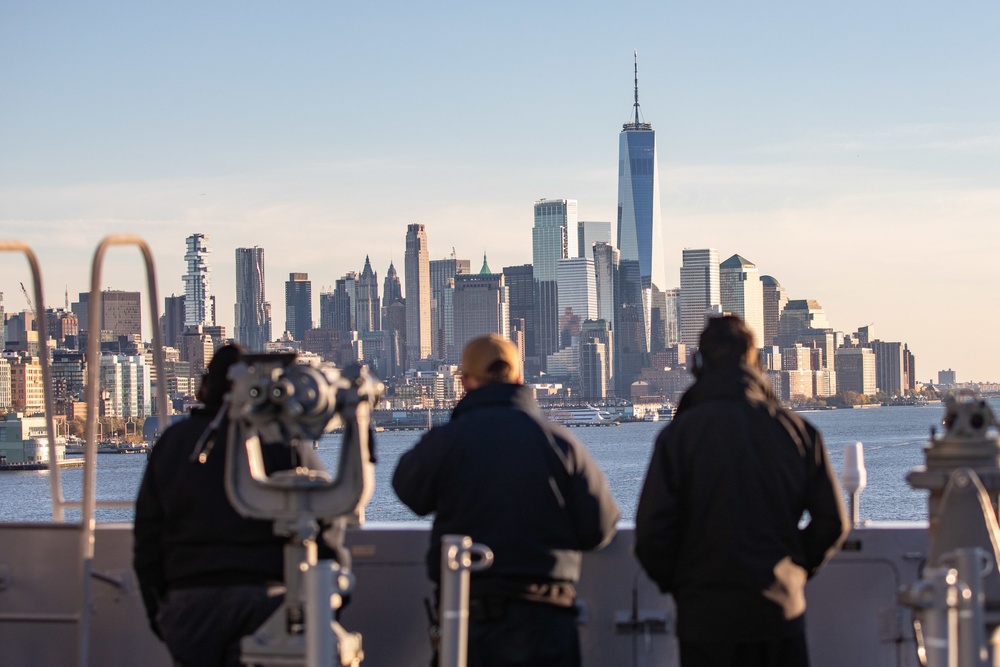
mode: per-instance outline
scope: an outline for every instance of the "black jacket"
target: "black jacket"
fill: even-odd
[[[637,509],[635,553],[645,570],[663,591],[674,594],[678,611],[678,638],[689,641],[716,641],[722,632],[727,641],[751,641],[778,638],[803,628],[805,582],[836,550],[849,528],[841,494],[819,433],[797,415],[782,408],[764,377],[752,368],[734,367],[705,373],[683,397],[673,421],[658,436]],[[811,518],[807,526],[799,527],[805,510]]]
[[[485,575],[550,581],[577,582],[580,571],[581,551],[599,548],[612,540],[619,513],[603,474],[584,447],[566,429],[546,422],[528,386],[496,383],[470,391],[454,409],[450,423],[430,430],[415,447],[401,456],[393,476],[393,487],[401,501],[419,515],[435,513],[427,562],[430,579],[439,580],[441,537],[446,534],[464,534],[494,550],[495,561]]]
[[[275,582],[283,581],[283,538],[275,535],[272,521],[243,518],[231,506],[225,492],[224,481],[228,420],[222,420],[206,463],[189,460],[197,442],[217,412],[210,410],[194,410],[190,417],[171,426],[164,432],[151,451],[136,502],[133,563],[148,614],[154,627],[158,602],[170,588]],[[292,450],[287,447],[277,445],[262,447],[267,472],[292,467]]]

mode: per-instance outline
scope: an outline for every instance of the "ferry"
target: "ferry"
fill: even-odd
[[[595,407],[587,405],[577,407],[555,408],[547,411],[546,416],[553,422],[569,427],[609,426],[618,424],[608,414]]]
[[[846,458],[842,482],[851,499],[854,526],[843,548],[807,586],[807,627],[811,664],[815,667],[982,667],[1000,658],[1000,639],[995,638],[1000,606],[1000,530],[996,518],[1000,441],[995,418],[983,401],[951,401],[945,434],[931,437],[926,464],[907,476],[913,486],[929,490],[932,523],[873,524],[860,522],[857,503],[866,478],[860,451]],[[82,499],[65,501],[55,458],[50,459],[52,522],[0,524],[0,644],[7,667],[135,665],[170,667],[169,654],[149,629],[132,566],[132,524],[94,522],[95,508],[132,506],[133,499],[96,500],[96,411],[88,414]],[[365,524],[347,531],[346,545],[352,555],[350,601],[337,620],[345,628],[335,648],[311,635],[304,652],[286,660],[256,660],[262,664],[385,667],[427,666],[432,656],[423,601],[433,595],[424,567],[429,523]],[[634,525],[624,521],[610,546],[584,556],[578,603],[584,667],[678,667],[675,609],[671,597],[660,593],[633,558]],[[370,491],[373,477],[366,428],[344,429],[341,465],[331,484],[350,484],[356,510]],[[163,370],[149,248],[136,237],[108,237],[98,247],[93,285],[99,285],[100,260],[107,244],[138,245],[147,259],[154,341],[154,366]],[[330,603],[339,596],[323,595],[332,583],[318,579],[321,588],[302,591],[323,613],[309,616],[327,621],[306,623],[309,632],[330,632]],[[44,313],[40,278],[33,252],[17,242],[0,242],[0,250],[25,252],[35,275],[35,305]],[[250,462],[233,455],[236,494],[252,472]],[[48,360],[42,355],[49,431],[53,432]],[[244,642],[244,652],[268,641],[266,626]],[[599,409],[584,407],[589,423],[604,423]],[[88,382],[88,401],[96,405],[96,376]],[[99,308],[99,289],[94,288],[89,307]],[[160,394],[159,415],[166,415],[166,398]],[[39,317],[39,336],[45,338],[45,317]],[[448,617],[458,624],[464,616],[457,610]],[[351,418],[359,420],[368,414],[359,409]],[[99,335],[88,338],[96,351]]]

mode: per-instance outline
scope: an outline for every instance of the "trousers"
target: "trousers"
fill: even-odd
[[[158,612],[157,622],[171,656],[180,667],[240,667],[240,639],[254,632],[283,603],[283,586],[241,585],[174,589],[169,591]]]

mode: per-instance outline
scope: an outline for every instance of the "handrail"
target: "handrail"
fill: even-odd
[[[19,241],[0,241],[0,252],[22,252],[28,261],[32,276],[34,297],[35,316],[40,348],[39,357],[42,374],[45,416],[48,435],[47,440],[49,453],[50,491],[54,521],[63,521],[63,509],[64,505],[55,437],[54,418],[54,403],[52,393],[51,371],[47,345],[48,338],[46,314],[44,304],[41,275],[36,255],[28,245]]]
[[[85,434],[85,454],[82,497],[81,503],[66,503],[67,506],[79,506],[82,511],[81,521],[84,525],[81,548],[83,559],[93,559],[94,509],[99,508],[133,507],[134,501],[96,501],[97,409],[99,400],[100,340],[102,294],[101,289],[101,274],[105,252],[111,246],[135,245],[141,250],[145,264],[151,316],[153,360],[159,384],[164,376],[164,361],[159,320],[158,300],[155,277],[154,261],[149,247],[142,238],[134,235],[110,235],[101,240],[95,251],[92,266],[88,310],[87,372],[86,400],[88,407]],[[157,397],[157,408],[160,432],[164,431],[169,424],[168,406],[165,392],[158,386]]]
[[[161,386],[164,377],[164,362],[159,320],[158,300],[153,257],[148,245],[142,238],[132,235],[108,235],[98,244],[93,257],[88,309],[87,372],[86,401],[88,406],[85,430],[85,449],[82,500],[78,505],[81,509],[81,528],[82,594],[82,610],[88,610],[90,603],[90,581],[94,554],[95,508],[110,508],[131,507],[135,504],[130,501],[96,501],[96,469],[97,447],[96,439],[100,364],[101,290],[101,274],[105,252],[109,246],[134,245],[140,249],[145,262],[152,326],[153,359],[158,382]],[[89,615],[84,613],[81,618],[79,638],[79,667],[86,667],[89,656]],[[165,390],[158,385],[157,401],[159,424],[161,434],[169,424],[168,407]]]

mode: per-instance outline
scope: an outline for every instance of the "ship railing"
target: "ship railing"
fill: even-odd
[[[85,431],[84,463],[82,497],[79,502],[61,500],[58,505],[53,498],[53,516],[56,521],[62,520],[64,508],[81,508],[80,552],[83,569],[83,611],[89,609],[92,568],[94,556],[95,509],[134,508],[134,500],[96,500],[97,426],[98,421],[100,356],[100,336],[102,305],[101,278],[105,254],[112,246],[135,246],[141,251],[146,273],[152,340],[153,361],[157,378],[164,378],[164,357],[161,337],[154,260],[148,244],[140,237],[132,235],[108,235],[98,244],[92,261],[90,291],[88,298],[87,376],[86,391],[87,415]],[[81,613],[79,654],[81,665],[86,665],[89,652],[89,634],[88,613]],[[169,409],[165,392],[158,388],[156,402],[160,433],[169,426]]]
[[[39,351],[39,357],[43,381],[43,395],[48,441],[50,480],[50,493],[52,500],[53,519],[57,521],[62,521],[62,508],[65,504],[62,495],[56,444],[54,435],[56,431],[54,427],[54,402],[52,391],[50,360],[47,353],[43,354],[44,349]],[[0,241],[0,252],[19,252],[25,256],[31,272],[34,297],[35,318],[40,345],[46,345],[48,338],[41,273],[35,252],[23,242],[10,240],[12,241]]]

